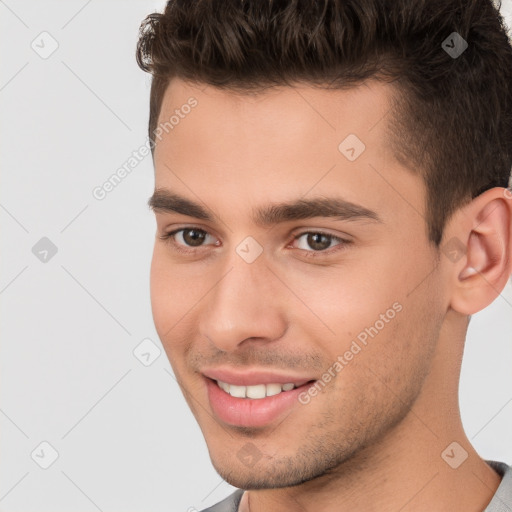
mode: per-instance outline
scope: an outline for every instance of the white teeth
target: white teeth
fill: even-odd
[[[290,391],[296,387],[294,383],[278,384],[280,383],[263,384],[248,386],[240,386],[226,383],[218,380],[217,383],[222,390],[234,397],[241,398],[259,399],[276,395],[284,391]]]
[[[278,394],[282,391],[282,388],[280,384],[267,384],[266,387],[266,396],[272,396]]]
[[[226,392],[229,393],[230,385],[226,383],[221,381],[217,381],[218,385]]]
[[[246,386],[243,386],[229,385],[229,394],[234,397],[243,398],[247,397],[246,396]]]
[[[266,395],[266,387],[265,383],[260,385],[246,386],[246,398],[260,399],[265,397]]]

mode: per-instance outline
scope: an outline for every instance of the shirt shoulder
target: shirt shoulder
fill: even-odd
[[[512,509],[512,467],[503,462],[490,460],[485,460],[502,478],[501,482],[496,491],[492,499],[483,512],[510,512]]]
[[[226,498],[220,502],[200,512],[238,512],[238,508],[244,491],[243,489],[238,489]]]

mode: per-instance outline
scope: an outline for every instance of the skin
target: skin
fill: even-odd
[[[482,511],[491,499],[501,479],[472,448],[461,423],[458,400],[459,371],[469,316],[490,304],[504,288],[512,270],[512,201],[504,188],[490,189],[456,212],[445,228],[443,243],[455,236],[467,250],[455,263],[428,242],[425,214],[426,191],[422,179],[398,163],[388,149],[386,123],[392,86],[373,82],[345,91],[326,91],[308,86],[284,87],[257,95],[241,95],[207,86],[198,87],[175,78],[167,89],[159,119],[164,122],[193,95],[199,104],[155,145],[155,189],[165,188],[202,204],[216,215],[213,223],[180,214],[155,211],[157,227],[151,271],[151,298],[154,323],[182,391],[205,437],[214,467],[228,483],[246,490],[239,510],[262,511],[406,511],[411,512]],[[296,403],[284,420],[259,428],[240,428],[223,423],[213,415],[201,370],[207,365],[286,370],[297,369],[317,380],[346,351],[357,334],[373,324],[397,301],[403,308],[307,405]],[[336,195],[376,211],[383,223],[319,217],[264,227],[252,223],[251,209],[273,202]],[[203,229],[209,234],[194,255],[183,255],[159,237],[176,228]],[[335,239],[322,253],[297,236],[317,229],[353,242],[336,251]],[[343,156],[337,146],[351,132],[365,143],[365,150],[353,163]],[[235,252],[238,243],[250,235],[264,248],[262,254],[250,265]],[[450,467],[440,455],[455,440],[469,455],[457,469]],[[261,457],[253,467],[247,467],[236,454],[248,442]],[[194,250],[184,238],[178,235],[175,244]]]

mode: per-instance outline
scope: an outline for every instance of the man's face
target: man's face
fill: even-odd
[[[428,243],[425,219],[425,189],[422,180],[395,162],[385,138],[391,88],[374,82],[348,91],[329,91],[306,87],[284,87],[257,96],[239,95],[207,86],[202,90],[175,79],[166,92],[159,120],[162,124],[174,116],[155,148],[156,189],[179,195],[208,212],[209,220],[196,210],[185,215],[182,203],[160,201],[156,212],[157,228],[151,271],[151,295],[154,323],[185,397],[202,430],[215,468],[230,484],[243,488],[290,486],[317,477],[348,460],[360,457],[402,421],[420,393],[431,364],[448,302],[443,297],[443,282],[435,251]],[[353,204],[332,217],[325,210],[314,216],[300,208],[268,210],[271,205],[337,198]],[[256,397],[235,397],[218,386],[216,379],[230,385],[231,393]],[[299,386],[274,395],[287,382]],[[168,240],[158,238],[181,228]]]

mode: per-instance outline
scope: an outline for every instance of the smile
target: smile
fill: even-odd
[[[302,384],[288,383],[282,384],[278,383],[260,384],[247,386],[230,384],[219,380],[216,380],[218,386],[224,391],[232,396],[237,398],[260,399],[280,394],[280,393],[290,391]]]

